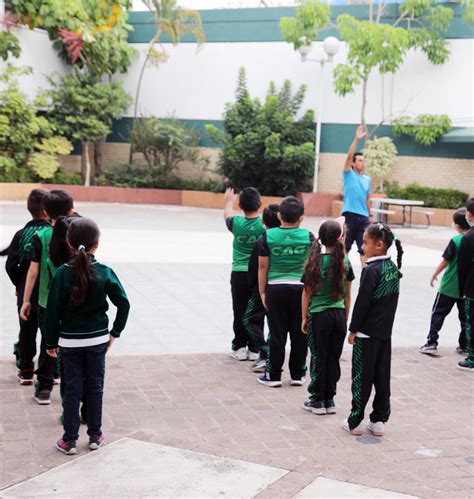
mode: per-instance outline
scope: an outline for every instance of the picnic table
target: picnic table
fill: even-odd
[[[390,205],[402,210],[402,215],[403,217],[401,225],[403,226],[412,227],[412,219],[413,213],[420,213],[427,217],[427,223],[426,227],[430,227],[430,216],[434,214],[433,212],[421,210],[413,210],[414,207],[419,207],[424,205],[424,201],[390,198],[372,198],[371,200],[373,207],[371,211],[387,218],[388,215],[395,214],[395,211],[391,210]]]

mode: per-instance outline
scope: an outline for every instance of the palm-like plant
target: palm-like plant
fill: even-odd
[[[145,59],[140,72],[135,99],[134,114],[135,119],[137,116],[140,90],[145,69],[149,63],[156,67],[161,63],[166,61],[168,57],[165,49],[162,43],[162,35],[166,36],[175,46],[180,42],[181,38],[189,34],[194,36],[198,44],[198,49],[205,41],[205,35],[202,23],[201,17],[198,11],[182,8],[177,5],[177,0],[142,0],[148,9],[154,14],[156,25],[156,33],[150,41],[148,47]],[[159,48],[155,48],[158,43]]]

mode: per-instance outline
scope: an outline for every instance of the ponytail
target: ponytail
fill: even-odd
[[[319,293],[321,286],[321,262],[322,258],[321,251],[321,245],[319,241],[315,240],[312,245],[310,251],[308,258],[306,262],[304,271],[305,279],[305,285],[311,290],[311,294]]]
[[[91,258],[86,252],[84,246],[81,246],[71,263],[73,270],[73,285],[70,298],[70,303],[74,305],[79,305],[84,302],[92,279]]]
[[[337,301],[343,296],[343,289],[345,282],[346,275],[345,260],[345,251],[344,246],[341,240],[337,240],[332,247],[330,270],[331,296],[332,300]]]
[[[73,269],[73,285],[70,298],[70,303],[77,306],[82,304],[86,299],[91,282],[95,279],[92,264],[92,255],[87,253],[97,247],[100,235],[99,228],[95,222],[86,218],[75,218],[70,224],[67,233],[67,239],[69,246],[75,250],[75,256],[70,263]]]
[[[71,251],[67,243],[67,238],[66,238],[68,227],[67,219],[64,215],[56,219],[49,247],[49,257],[53,264],[57,267],[69,261],[71,257]]]
[[[397,265],[398,269],[401,269],[402,265],[402,258],[404,251],[401,243],[399,239],[395,239],[395,243],[397,251]],[[402,277],[402,273],[400,273],[400,277]]]

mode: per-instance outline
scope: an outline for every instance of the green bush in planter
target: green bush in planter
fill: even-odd
[[[469,196],[467,193],[453,189],[433,188],[427,187],[414,183],[408,185],[402,188],[396,183],[388,183],[384,189],[388,197],[424,201],[425,206],[429,207],[447,209],[457,209],[464,206]]]

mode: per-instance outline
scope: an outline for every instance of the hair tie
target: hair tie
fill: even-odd
[[[85,250],[85,246],[81,244],[81,245],[78,246],[78,251]]]

